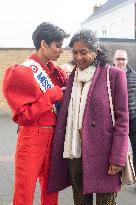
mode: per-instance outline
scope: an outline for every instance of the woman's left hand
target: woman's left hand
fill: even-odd
[[[121,171],[122,169],[122,167],[117,165],[111,164],[110,164],[108,172],[109,175],[114,175]]]

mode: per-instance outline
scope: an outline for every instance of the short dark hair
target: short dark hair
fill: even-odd
[[[58,42],[64,39],[65,38],[69,37],[69,34],[68,34],[62,29],[57,26],[56,26],[53,24],[48,22],[44,22],[37,26],[37,27],[34,32],[33,31],[32,38],[33,42],[36,49],[37,51],[41,46],[41,41],[43,40],[49,45],[50,45],[52,41],[53,43],[53,41]]]
[[[69,47],[72,48],[74,44],[74,42],[81,41],[82,41],[86,44],[89,49],[97,54],[97,56],[94,60],[93,65],[97,66],[100,65],[102,67],[104,67],[108,61],[108,57],[106,49],[104,47],[100,47],[99,44],[99,40],[96,36],[94,32],[91,30],[85,29],[81,29],[81,30],[74,34],[69,44]]]

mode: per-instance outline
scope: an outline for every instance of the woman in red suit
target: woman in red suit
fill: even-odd
[[[58,193],[47,193],[46,189],[48,177],[48,169],[50,161],[50,157],[52,146],[52,139],[54,132],[54,127],[56,123],[57,103],[62,99],[65,82],[65,73],[51,61],[57,61],[57,59],[63,51],[62,46],[64,38],[69,37],[62,29],[50,23],[45,22],[40,24],[33,33],[32,37],[36,52],[31,55],[23,64],[10,66],[7,70],[4,78],[3,87],[3,93],[12,111],[13,120],[19,125],[15,159],[15,190],[13,204],[16,205],[32,205],[33,203],[34,193],[37,179],[39,176],[39,180],[41,189],[41,205],[58,205]]]

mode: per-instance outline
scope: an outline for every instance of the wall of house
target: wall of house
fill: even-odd
[[[123,38],[134,39],[135,37],[135,11],[134,2],[128,2],[130,3],[125,3],[120,5],[117,7],[110,10],[111,11],[104,12],[104,14],[100,14],[97,18],[92,19],[90,22],[82,24],[82,28],[89,28],[95,32],[98,36],[100,38]]]
[[[3,77],[7,67],[12,64],[24,62],[33,50],[33,49],[21,49],[13,48],[15,49],[10,49],[6,48],[8,49],[0,49],[0,115],[3,114],[10,114],[11,112],[9,107],[6,101],[3,96],[2,91],[2,85]],[[136,53],[136,41],[132,42],[115,42],[112,40],[100,40],[100,45],[105,47],[108,51],[109,58],[112,65],[112,61],[115,50],[120,49],[124,49],[126,50],[128,54],[129,60],[130,65],[136,70],[136,57],[135,59]],[[64,64],[71,60],[72,58],[71,51],[68,49],[64,49],[64,51],[56,63],[59,65]]]
[[[129,60],[128,62],[132,68],[136,71],[136,56],[135,58],[136,54],[136,41],[128,41],[128,42],[121,40],[123,41],[118,41],[115,39],[116,40],[110,39],[112,40],[108,39],[110,40],[106,39],[108,40],[104,39],[106,40],[102,39],[104,40],[101,39],[100,41],[100,45],[106,48],[108,52],[109,60],[111,63],[112,64],[115,51],[118,50],[126,50],[126,51],[128,55],[128,60]]]

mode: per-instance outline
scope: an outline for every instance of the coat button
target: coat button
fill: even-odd
[[[91,126],[91,127],[95,127],[96,125],[95,121],[92,121]]]

